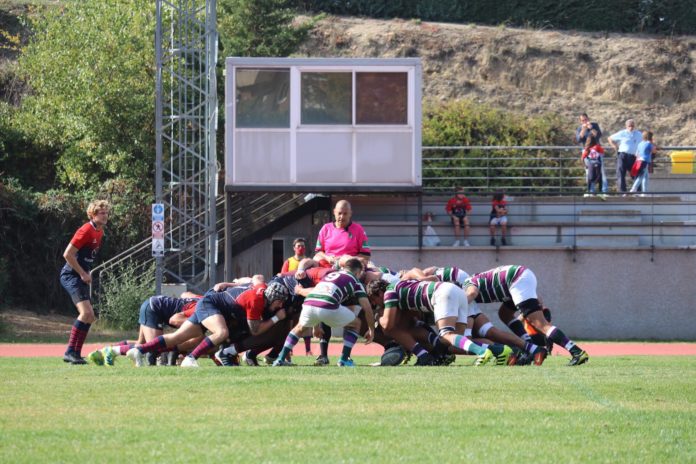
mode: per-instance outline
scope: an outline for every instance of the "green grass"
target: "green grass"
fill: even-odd
[[[590,364],[569,369],[562,357],[552,357],[541,367],[469,367],[461,356],[453,366],[436,368],[374,368],[363,366],[352,369],[303,367],[287,368],[215,368],[209,360],[202,360],[202,369],[160,368],[135,369],[122,357],[115,368],[66,365],[57,359],[0,358],[0,462],[274,462],[482,462],[564,462],[696,462],[696,371],[692,357],[632,357],[592,358]],[[374,358],[357,358],[364,365]]]

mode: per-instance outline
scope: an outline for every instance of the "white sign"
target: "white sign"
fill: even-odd
[[[152,244],[152,256],[155,257],[160,257],[164,256],[164,239],[153,239]]]
[[[165,247],[164,246],[164,210],[165,212],[164,204],[160,203],[152,204],[152,257],[160,257],[164,256]]]

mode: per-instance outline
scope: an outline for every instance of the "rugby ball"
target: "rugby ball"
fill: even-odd
[[[402,347],[397,345],[389,348],[385,350],[381,358],[381,366],[396,366],[402,363],[405,357],[405,352]]]

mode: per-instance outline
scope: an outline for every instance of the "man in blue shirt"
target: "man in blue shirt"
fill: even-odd
[[[633,119],[628,119],[625,124],[625,129],[609,136],[608,141],[611,146],[617,151],[617,163],[616,167],[617,183],[617,189],[623,193],[627,192],[627,188],[625,179],[626,173],[630,171],[635,161],[635,155],[638,144],[642,140],[642,135],[641,131],[635,129],[635,123]]]

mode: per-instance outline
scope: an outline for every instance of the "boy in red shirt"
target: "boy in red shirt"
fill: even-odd
[[[447,213],[453,220],[455,241],[452,246],[460,246],[461,228],[464,227],[464,235],[463,246],[470,246],[468,240],[470,228],[467,213],[471,211],[472,207],[465,195],[463,187],[458,187],[456,190],[455,196],[448,201],[445,208]]]
[[[600,198],[605,200],[606,196],[606,191],[604,190],[602,176],[602,169],[604,150],[600,144],[598,138],[594,135],[590,135],[587,140],[582,155],[582,159],[586,170],[587,186],[588,190],[584,197],[594,196],[596,192],[595,185],[596,184],[603,189]]]
[[[493,195],[492,208],[489,219],[490,241],[491,246],[495,246],[496,242],[495,238],[496,232],[496,226],[501,226],[501,242],[503,246],[507,245],[506,239],[507,229],[507,206],[504,197],[504,193],[498,192]]]

